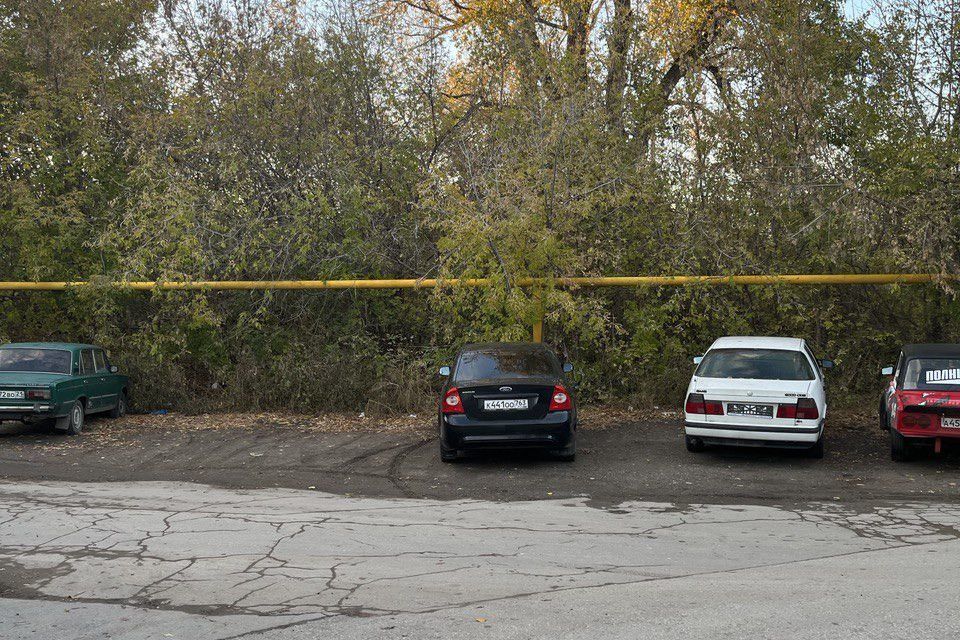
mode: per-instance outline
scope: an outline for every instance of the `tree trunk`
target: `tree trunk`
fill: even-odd
[[[608,120],[611,126],[619,131],[623,131],[623,101],[627,78],[626,65],[629,49],[633,15],[632,16],[631,0],[614,0],[614,13],[608,45],[609,54],[607,67],[605,104]]]
[[[735,2],[731,0],[719,4],[708,13],[693,45],[675,58],[662,77],[659,83],[659,93],[652,106],[644,131],[641,135],[641,140],[645,144],[649,141],[654,125],[654,120],[662,116],[668,105],[673,92],[680,81],[692,67],[701,62],[719,36],[733,12]]]
[[[544,50],[537,29],[538,9],[531,0],[523,0],[522,5],[523,10],[517,18],[517,35],[519,47],[519,54],[517,58],[518,67],[522,80],[522,90],[535,93],[541,88],[546,90],[550,94],[555,93],[553,79],[548,68],[544,63]]]
[[[576,82],[582,85],[586,83],[588,75],[586,57],[589,27],[590,9],[591,3],[587,1],[573,2],[566,14],[567,27],[566,51],[568,59],[573,66],[574,78]]]

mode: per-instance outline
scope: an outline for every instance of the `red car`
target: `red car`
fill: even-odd
[[[880,406],[880,427],[889,431],[892,459],[898,461],[907,460],[920,445],[932,445],[934,452],[939,453],[944,439],[960,439],[960,344],[916,344],[903,347],[896,367],[885,367],[881,374],[892,377],[882,396]]]

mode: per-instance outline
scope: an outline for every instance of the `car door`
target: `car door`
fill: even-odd
[[[82,393],[86,398],[86,412],[90,413],[98,411],[102,408],[101,387],[99,376],[97,375],[93,349],[85,348],[80,351],[80,377],[82,388]]]
[[[114,407],[117,401],[117,396],[119,392],[119,385],[116,374],[111,373],[109,369],[109,362],[103,349],[97,348],[93,352],[97,381],[98,405],[102,411]]]

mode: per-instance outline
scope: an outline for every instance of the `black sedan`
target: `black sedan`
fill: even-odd
[[[577,409],[565,374],[572,370],[572,364],[562,364],[553,351],[541,344],[527,343],[490,343],[465,346],[458,354],[453,367],[442,367],[439,374],[446,378],[439,402],[438,417],[441,459],[446,462],[454,461],[468,451],[532,448],[552,452],[561,460],[574,461],[576,449]]]

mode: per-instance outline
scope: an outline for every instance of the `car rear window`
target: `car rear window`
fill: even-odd
[[[479,350],[462,353],[458,360],[455,369],[454,379],[459,382],[464,382],[477,380],[519,377],[531,377],[547,375],[557,375],[558,367],[554,357],[544,350],[517,350],[505,351]]]
[[[12,348],[8,349],[0,349],[0,371],[37,372],[64,373],[70,373],[71,359],[71,353],[63,350],[49,349]]]
[[[696,375],[701,377],[776,380],[814,380],[814,373],[806,357],[799,351],[772,349],[760,349],[742,348],[740,349],[715,349],[707,352],[697,370]]]
[[[902,388],[906,390],[932,390],[953,391],[960,390],[960,358],[911,358],[906,364]]]

